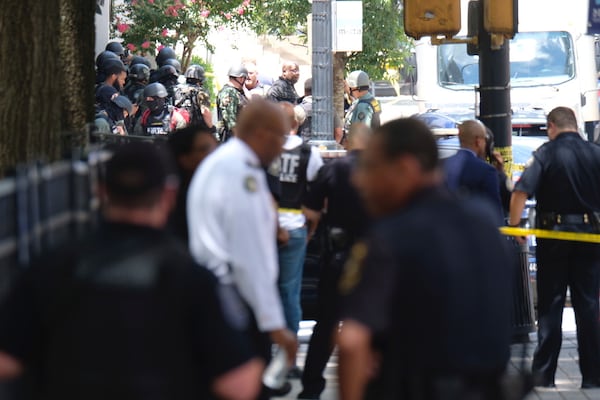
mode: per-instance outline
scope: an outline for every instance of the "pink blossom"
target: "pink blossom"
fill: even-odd
[[[201,11],[200,15],[204,18],[206,18],[210,15],[210,11],[205,9],[206,10]]]
[[[148,0],[148,3],[153,4],[155,3],[155,0]]]
[[[131,52],[134,52],[138,49],[137,48],[134,44],[130,43],[129,42],[126,46]]]
[[[128,24],[124,23],[118,23],[117,25],[117,29],[120,33],[124,33],[129,30],[130,26]]]
[[[157,51],[160,52],[165,46],[161,44],[162,45],[160,45],[157,47]]]
[[[175,17],[179,16],[178,15],[177,7],[173,6],[169,6],[165,11],[165,14],[168,15]]]
[[[245,13],[245,9],[242,7],[240,7],[237,11],[239,15],[243,15]]]
[[[231,13],[228,12],[224,14],[225,18],[228,20],[230,20],[232,16]]]
[[[244,7],[248,7],[250,4],[251,0],[244,0],[242,4]]]
[[[223,26],[218,26],[218,31],[224,31],[225,29],[225,27]]]
[[[146,40],[147,41],[145,41],[141,44],[141,48],[146,49],[148,49],[150,46],[150,42]]]
[[[166,28],[162,30],[161,35],[161,36],[166,37],[167,37],[169,32],[168,33],[168,28],[167,30]]]
[[[132,0],[131,4],[134,6],[136,6],[138,4],[138,0]]]

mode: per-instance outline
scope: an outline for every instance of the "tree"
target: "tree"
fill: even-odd
[[[249,13],[253,7],[250,0],[129,0],[117,9],[115,24],[116,31],[120,33],[126,45],[131,51],[152,52],[152,54],[163,46],[173,46],[178,43],[182,44],[183,50],[181,62],[184,69],[189,65],[194,47],[199,41],[211,49],[211,45],[207,40],[209,31],[226,25],[230,26],[247,22]]]
[[[0,175],[20,162],[27,162],[39,159],[57,159],[61,154],[63,132],[84,132],[86,122],[92,121],[93,111],[91,95],[93,91],[93,45],[95,0],[3,0],[0,15],[0,52],[5,58],[0,64]]]

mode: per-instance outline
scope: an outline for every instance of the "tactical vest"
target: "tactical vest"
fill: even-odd
[[[187,110],[190,116],[190,120],[191,124],[206,127],[206,124],[202,115],[202,104],[206,107],[210,108],[210,99],[208,93],[205,92],[201,86],[186,84],[178,86],[175,92],[175,107]]]
[[[181,113],[178,109],[171,106],[168,106],[166,110],[158,116],[153,115],[149,109],[148,109],[143,113],[141,122],[145,136],[164,135],[174,132],[176,123],[173,118],[174,113],[178,113],[189,123],[189,116],[187,116],[187,111],[185,114]]]
[[[348,117],[352,115],[356,108],[359,103],[364,103],[368,104],[373,110],[373,114],[370,127],[374,129],[378,128],[381,124],[380,119],[381,110],[381,106],[378,100],[374,97],[366,100],[364,97],[359,99],[351,105],[347,112]],[[351,123],[351,118],[347,118],[344,125],[344,132],[347,133],[350,127]]]
[[[305,143],[290,150],[284,150],[280,156],[281,164],[280,175],[281,191],[280,208],[300,209],[302,204],[303,197],[306,191],[307,181],[307,168],[311,153],[311,146]]]

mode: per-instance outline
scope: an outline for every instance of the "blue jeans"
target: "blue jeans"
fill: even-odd
[[[300,299],[304,261],[306,249],[307,229],[304,227],[289,231],[289,241],[286,245],[279,247],[278,251],[279,263],[279,272],[278,285],[286,321],[287,327],[295,334],[297,333],[302,314]]]

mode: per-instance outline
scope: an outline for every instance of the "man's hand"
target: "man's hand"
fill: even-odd
[[[491,155],[491,163],[498,171],[503,172],[504,170],[504,161],[502,155],[497,151],[493,151]]]
[[[277,243],[281,246],[287,245],[287,242],[288,244],[290,238],[289,233],[286,229],[283,228],[278,226],[277,231]]]
[[[288,365],[290,366],[294,365],[298,346],[298,342],[296,337],[290,330],[286,329],[278,329],[270,332],[270,337],[273,342],[286,352],[288,359]]]

